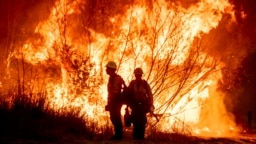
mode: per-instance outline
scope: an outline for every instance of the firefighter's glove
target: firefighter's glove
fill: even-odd
[[[153,113],[155,109],[154,105],[151,105],[150,108],[150,113]]]

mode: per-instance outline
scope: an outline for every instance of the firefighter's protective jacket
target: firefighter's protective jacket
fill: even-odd
[[[134,99],[133,97],[134,102],[147,102],[150,106],[153,105],[153,97],[151,88],[147,82],[148,81],[143,80],[139,81],[139,82],[135,80],[132,80],[129,86],[129,89],[132,90],[133,95]]]
[[[121,96],[122,86],[124,82],[124,81],[120,75],[116,74],[114,75],[109,77],[108,86],[107,84],[108,90],[108,104],[115,104],[121,102]]]

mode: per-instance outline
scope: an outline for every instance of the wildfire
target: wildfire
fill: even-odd
[[[217,136],[230,135],[230,131],[236,132],[238,129],[234,122],[232,115],[227,112],[223,103],[223,95],[216,90],[218,82],[222,77],[220,71],[220,61],[210,56],[205,52],[203,47],[200,47],[196,41],[204,34],[217,27],[224,14],[233,14],[232,5],[226,0],[203,0],[184,8],[181,3],[173,3],[162,0],[155,0],[151,5],[143,1],[136,1],[131,4],[125,6],[124,11],[113,15],[104,15],[103,8],[89,16],[97,25],[91,26],[81,19],[86,8],[79,6],[88,4],[79,0],[72,1],[66,0],[59,0],[53,8],[48,19],[40,22],[35,30],[35,34],[41,37],[37,39],[33,38],[27,40],[21,48],[17,48],[14,52],[14,56],[19,59],[23,58],[25,62],[42,69],[38,75],[43,75],[39,80],[43,81],[41,86],[38,82],[33,82],[34,87],[43,87],[47,93],[47,100],[53,109],[68,108],[73,107],[81,109],[81,115],[85,115],[93,120],[99,122],[101,126],[107,123],[103,119],[108,114],[103,110],[107,100],[106,84],[108,77],[105,72],[105,63],[109,60],[115,60],[118,64],[118,73],[123,76],[127,83],[133,78],[132,72],[135,67],[139,66],[143,68],[145,72],[144,78],[148,80],[153,90],[156,110],[156,113],[163,114],[160,118],[158,129],[162,131],[170,131],[177,122],[184,123],[189,126],[193,134]],[[98,19],[105,18],[105,21]],[[95,5],[95,9],[100,8]],[[46,71],[43,67],[50,70]]]

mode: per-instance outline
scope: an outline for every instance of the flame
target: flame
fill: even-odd
[[[230,131],[237,131],[238,129],[231,115],[227,112],[223,103],[223,94],[217,91],[217,86],[218,82],[222,77],[220,71],[221,68],[220,61],[210,56],[200,47],[196,44],[196,39],[200,39],[203,34],[206,34],[218,26],[223,14],[233,14],[232,5],[226,0],[203,0],[184,8],[181,3],[173,3],[162,0],[158,0],[152,3],[149,7],[145,1],[137,1],[127,6],[123,13],[109,16],[107,21],[113,25],[113,29],[104,28],[107,34],[98,31],[91,27],[84,26],[85,31],[77,31],[82,20],[75,17],[82,14],[80,5],[87,5],[81,0],[70,1],[66,0],[59,0],[52,9],[51,13],[48,19],[40,22],[35,29],[35,34],[40,35],[41,38],[36,40],[32,38],[27,40],[24,45],[13,53],[16,58],[23,59],[28,63],[35,66],[44,66],[51,65],[58,72],[49,74],[44,82],[47,95],[47,99],[53,109],[69,108],[73,107],[81,109],[81,115],[85,115],[93,121],[96,121],[103,125],[107,124],[104,118],[109,115],[104,110],[107,98],[106,84],[108,77],[104,70],[105,63],[109,60],[115,60],[118,64],[118,73],[123,76],[127,83],[133,78],[132,72],[134,68],[139,66],[143,68],[145,72],[144,78],[150,82],[153,90],[156,109],[157,113],[163,114],[157,128],[162,131],[170,131],[177,121],[184,123],[192,128],[192,134],[217,136],[230,135]],[[68,21],[71,20],[73,24]],[[44,72],[42,69],[42,76]]]

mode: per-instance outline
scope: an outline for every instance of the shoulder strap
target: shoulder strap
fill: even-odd
[[[143,84],[144,88],[147,88],[148,83],[147,82],[147,81],[143,79]]]
[[[133,86],[134,88],[135,83],[135,80],[132,80],[130,84],[132,88]]]

